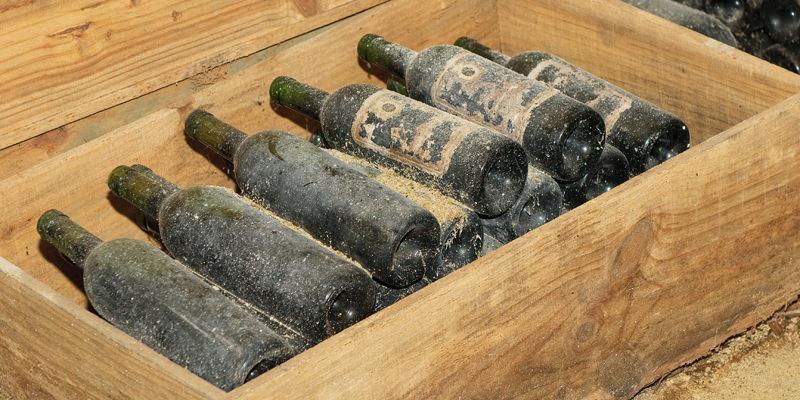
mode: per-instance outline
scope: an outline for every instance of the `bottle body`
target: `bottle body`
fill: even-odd
[[[497,217],[491,218],[482,218],[481,220],[485,233],[502,243],[506,243],[558,217],[561,213],[563,201],[563,196],[558,184],[555,180],[542,171],[530,165],[526,184],[517,201],[509,210]]]
[[[92,307],[105,319],[123,331],[179,364],[224,390],[230,390],[254,375],[279,364],[298,352],[248,312],[180,264],[150,244],[132,239],[117,239],[104,243],[100,242],[82,257],[75,258],[84,270],[84,288]],[[56,225],[63,223],[64,214],[56,215],[51,211],[41,217],[38,229],[45,239],[52,242],[48,236],[58,235]],[[73,249],[63,249],[72,260]]]
[[[564,207],[567,209],[572,209],[610,190],[627,180],[630,174],[628,161],[624,154],[614,147],[607,144],[604,149],[598,168],[575,182],[559,183],[564,196]]]
[[[638,8],[717,40],[733,47],[737,47],[737,42],[732,32],[726,25],[716,18],[709,15],[701,11],[670,0],[621,0]]]
[[[603,116],[608,131],[607,142],[622,151],[630,163],[631,174],[635,175],[655,166],[689,148],[689,132],[684,123],[674,115],[663,110],[551,54],[540,52],[524,52],[510,59],[507,64],[508,68],[549,85],[567,95],[590,106]]]
[[[468,205],[477,212],[489,215],[497,215],[510,207],[524,184],[527,162],[525,153],[518,144],[494,132],[415,101],[399,94],[370,85],[356,84],[343,87],[330,95],[323,105],[320,114],[322,129],[327,143],[334,148],[388,167],[415,181],[427,184]]]
[[[291,229],[269,214],[224,188],[205,186],[197,186],[184,189],[176,189],[159,202],[157,218],[162,243],[172,255],[198,273],[236,296],[284,323],[299,333],[312,345],[319,342],[372,313],[374,308],[374,284],[366,272]],[[130,167],[117,167],[109,178],[109,185],[114,192],[129,200],[129,191],[147,174]]]
[[[402,73],[410,97],[499,132],[521,144],[528,156],[530,163],[559,179],[574,180],[593,167],[600,155],[605,138],[605,132],[602,119],[590,108],[542,84],[518,75],[489,61],[455,46],[441,45],[425,49],[412,58],[407,58],[405,69]],[[359,54],[370,63],[375,49],[385,49],[394,45],[377,36],[367,34],[359,44]]]
[[[226,154],[234,166],[234,175],[242,194],[302,228],[317,239],[360,263],[377,280],[393,287],[407,286],[421,278],[428,266],[432,265],[439,251],[439,226],[432,214],[416,204],[359,172],[305,140],[288,132],[271,130],[243,137],[232,151],[226,151],[221,145],[219,153]],[[224,145],[240,137],[240,132],[209,114],[198,110],[189,115],[186,121],[186,134],[217,150],[216,142]]]
[[[761,6],[761,15],[765,30],[772,39],[777,42],[787,46],[800,42],[800,3],[796,0],[765,0]]]

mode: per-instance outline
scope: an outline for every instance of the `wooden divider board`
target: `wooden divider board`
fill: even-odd
[[[378,4],[382,0],[212,0],[192,1],[86,0],[13,2],[0,7],[0,46],[6,55],[0,62],[0,91],[4,100],[0,103],[0,145],[1,149],[186,78],[255,52],[276,43]]]

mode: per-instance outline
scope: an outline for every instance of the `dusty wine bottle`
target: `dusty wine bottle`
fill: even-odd
[[[530,51],[511,57],[491,49],[468,37],[463,37],[456,40],[456,45],[472,51],[512,70],[548,85],[575,99],[592,107],[605,119],[605,126],[608,131],[607,141],[623,152],[630,162],[630,169],[633,174],[638,174],[664,161],[689,148],[689,131],[683,122],[675,116],[598,77],[567,62],[549,53]]]
[[[624,154],[614,147],[606,143],[606,145],[600,159],[599,167],[579,180],[574,182],[563,183],[559,182],[563,194],[564,202],[564,207],[569,210],[578,206],[610,190],[628,180],[630,174],[628,161]]]
[[[765,30],[773,40],[784,45],[790,45],[800,41],[800,1],[796,0],[764,0],[760,10]]]
[[[361,171],[365,174],[431,212],[436,218],[441,227],[441,249],[438,260],[431,265],[425,272],[426,276],[430,281],[434,281],[467,264],[478,258],[482,246],[483,230],[480,220],[476,213],[450,198],[426,186],[405,178],[392,170],[359,158],[331,149],[329,154]]]
[[[245,310],[179,263],[148,243],[131,239],[119,239],[103,242],[57,210],[49,210],[39,218],[37,229],[42,238],[82,270],[86,296],[97,313],[112,324],[175,362],[224,390],[231,390],[258,372],[262,372],[283,362],[296,353],[283,339]]]
[[[426,183],[466,204],[477,211],[489,215],[497,215],[510,207],[524,184],[526,171],[526,156],[519,144],[499,134],[388,90],[366,84],[348,85],[330,94],[287,77],[279,77],[273,80],[270,89],[271,98],[278,103],[321,121],[321,128],[327,144],[333,148],[389,167],[418,182]]]
[[[372,313],[375,305],[374,284],[366,272],[288,227],[262,209],[225,188],[210,186],[197,186],[181,189],[142,165],[116,167],[109,176],[108,184],[113,192],[131,203],[157,223],[162,243],[171,254],[199,274],[232,294],[296,330],[312,345],[319,342]]]
[[[697,32],[733,47],[737,47],[737,42],[731,30],[722,22],[718,19],[701,11],[670,0],[621,0],[642,10],[650,13]]]
[[[233,164],[234,177],[243,194],[283,218],[297,225],[325,244],[344,253],[370,272],[374,279],[393,287],[404,287],[418,281],[423,275],[427,267],[432,265],[440,250],[439,225],[433,214],[392,190],[359,172],[305,140],[288,132],[273,130],[263,131],[250,136],[216,118],[208,112],[196,110],[187,117],[185,124],[186,135],[206,145]]]
[[[518,199],[511,208],[499,216],[492,218],[480,218],[484,231],[502,243],[506,243],[554,219],[560,215],[562,208],[563,196],[558,184],[554,179],[535,167],[529,166],[527,181]]]
[[[455,46],[443,45],[428,48],[418,53],[373,34],[367,34],[358,42],[358,54],[366,62],[383,68],[404,79],[410,97],[495,130],[520,143],[528,154],[530,163],[558,179],[568,181],[577,179],[593,167],[600,155],[605,139],[605,133],[601,117],[589,107],[540,83],[519,75]]]

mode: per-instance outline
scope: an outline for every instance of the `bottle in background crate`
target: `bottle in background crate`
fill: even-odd
[[[602,118],[590,108],[540,83],[514,73],[482,58],[455,46],[443,45],[430,47],[418,53],[373,34],[367,34],[358,42],[358,54],[367,63],[381,67],[404,79],[410,97],[495,130],[519,142],[528,154],[530,163],[557,179],[567,181],[576,180],[594,167],[601,153],[605,138]]]
[[[456,45],[481,55],[512,70],[548,85],[581,102],[586,103],[603,116],[608,133],[607,142],[622,151],[629,161],[631,173],[635,175],[655,166],[689,148],[689,131],[683,122],[675,116],[606,81],[579,68],[552,54],[534,51],[524,52],[514,57],[510,57],[487,47],[470,38],[464,37],[457,40]]]
[[[640,9],[702,34],[733,47],[737,47],[737,42],[732,32],[723,22],[716,18],[701,11],[670,0],[621,0]]]
[[[277,77],[271,84],[270,95],[277,103],[319,120],[326,143],[333,148],[387,166],[416,181],[428,184],[464,203],[479,213],[497,216],[512,205],[525,182],[527,158],[519,144],[497,133],[391,91],[367,84],[348,85],[330,94],[287,77]]]
[[[224,390],[231,390],[253,377],[283,362],[299,351],[289,346],[287,342],[247,311],[179,263],[149,243],[131,239],[119,239],[103,242],[57,210],[48,210],[40,218],[36,227],[41,237],[82,270],[84,287],[88,300],[98,314],[115,326],[175,362]]]
[[[133,204],[150,219],[157,222],[162,243],[173,256],[202,276],[296,331],[312,346],[371,314],[375,304],[374,284],[366,272],[290,228],[262,209],[225,188],[210,186],[197,186],[181,189],[144,166],[118,166],[108,177],[108,185],[114,193]]]
[[[432,266],[439,252],[440,242],[439,224],[433,214],[392,190],[361,173],[300,137],[284,131],[270,130],[248,135],[202,110],[196,110],[187,117],[185,124],[185,134],[209,147],[233,164],[234,176],[241,193],[285,219],[297,225],[325,244],[332,247],[361,264],[377,280],[392,287],[405,287],[421,279],[426,269]]]

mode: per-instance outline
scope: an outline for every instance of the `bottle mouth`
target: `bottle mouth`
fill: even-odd
[[[395,246],[392,259],[392,263],[395,272],[400,271],[404,271],[408,272],[403,276],[401,285],[405,286],[413,283],[420,279],[424,274],[426,267],[430,265],[436,255],[432,250],[436,249],[439,240],[438,234],[434,235],[432,229],[425,229],[420,226],[412,226],[400,239]]]
[[[328,333],[332,335],[337,333],[361,320],[371,314],[374,305],[369,305],[363,299],[367,296],[363,291],[350,288],[346,288],[336,295],[329,308],[327,317],[328,323]]]
[[[665,127],[657,138],[648,151],[644,168],[649,169],[664,162],[689,148],[689,132],[685,125],[681,123]]]
[[[500,158],[495,159],[484,171],[484,175],[482,181],[482,188],[479,202],[480,206],[475,206],[475,211],[482,215],[489,217],[498,215],[509,209],[517,199],[525,181],[527,168],[527,158],[523,157],[522,162],[510,152],[502,152]]]
[[[578,179],[589,171],[598,160],[602,152],[605,139],[605,135],[598,125],[590,124],[587,119],[581,119],[575,127],[568,132],[563,140],[562,149],[561,153],[563,165],[561,176],[557,177],[559,180],[568,181],[573,181]]]
[[[630,175],[628,162],[621,153],[618,157],[614,157],[604,160],[595,174],[587,183],[586,196],[586,201],[590,200],[610,190],[628,180]]]

